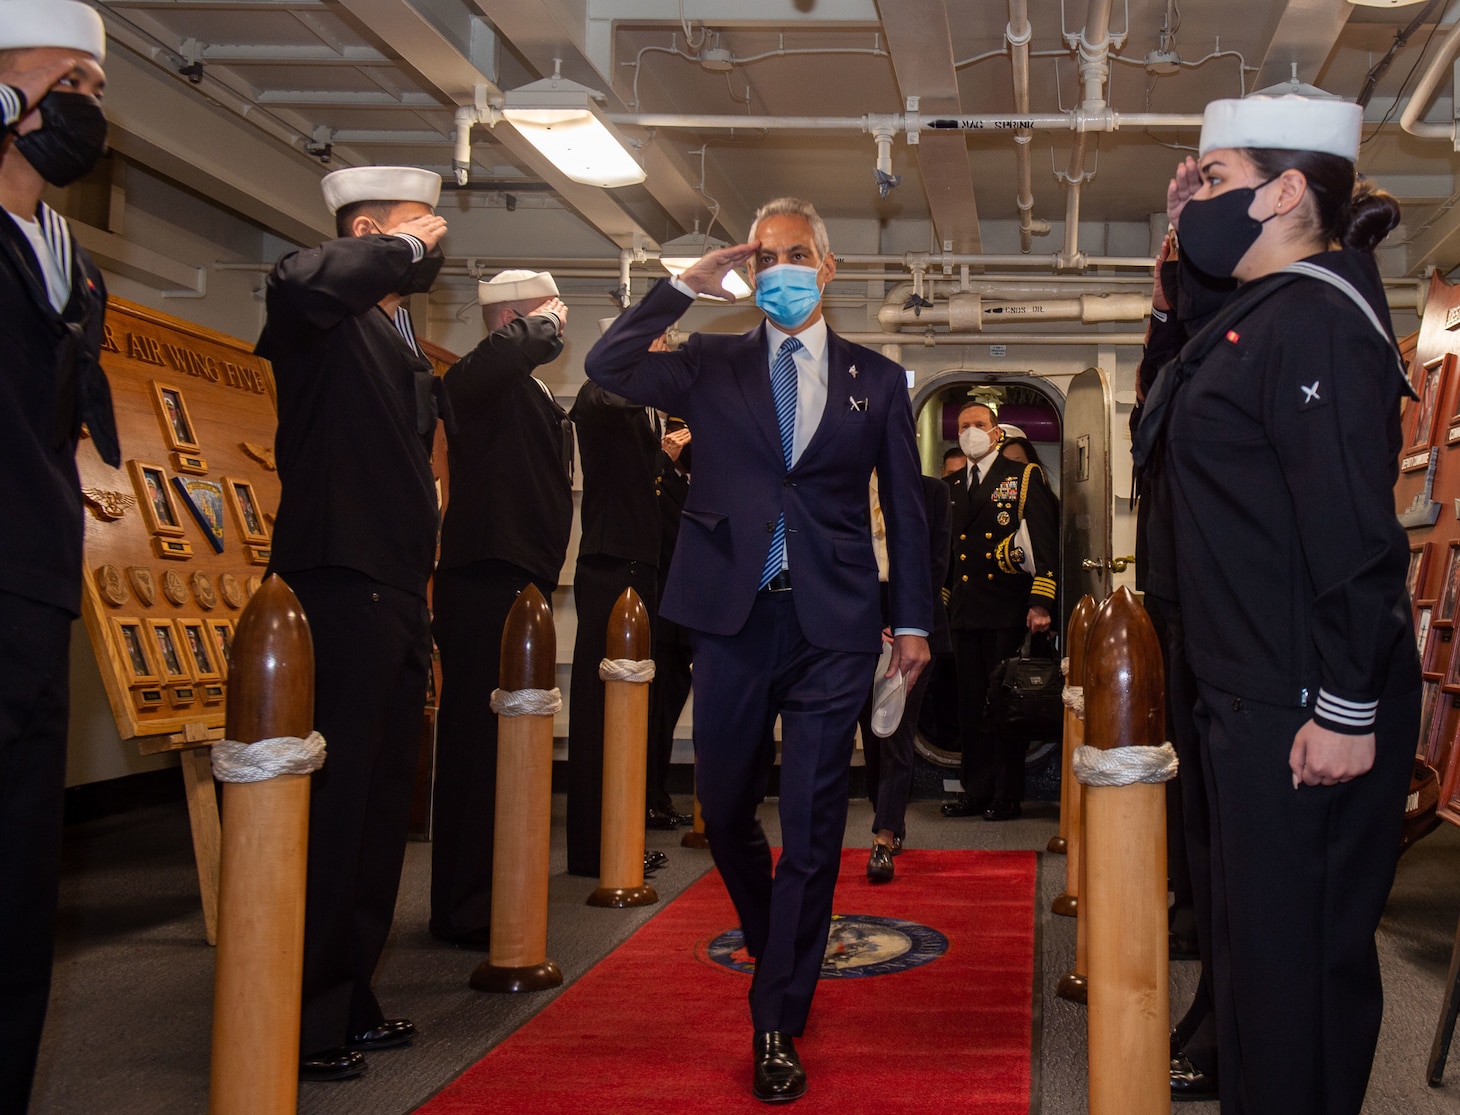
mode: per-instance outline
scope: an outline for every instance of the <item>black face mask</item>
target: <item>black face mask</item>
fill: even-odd
[[[43,124],[40,129],[15,137],[15,147],[47,183],[59,187],[69,185],[91,170],[106,150],[107,122],[99,101],[87,94],[52,90],[42,98],[37,107]]]
[[[1195,266],[1208,275],[1215,277],[1229,277],[1261,234],[1263,225],[1277,214],[1259,221],[1248,214],[1257,190],[1275,180],[1275,176],[1255,186],[1233,189],[1210,199],[1189,201],[1181,212],[1179,234],[1181,249]]]
[[[430,249],[424,257],[410,268],[398,289],[397,293],[404,296],[429,293],[445,262],[444,254],[438,245]]]

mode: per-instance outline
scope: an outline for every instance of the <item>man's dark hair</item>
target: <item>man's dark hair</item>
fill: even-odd
[[[341,238],[351,236],[351,225],[357,216],[366,216],[382,226],[399,203],[394,201],[364,200],[347,204],[339,209],[335,215],[336,236]]]
[[[954,457],[967,457],[961,446],[955,445],[945,450],[942,460],[945,464]]]

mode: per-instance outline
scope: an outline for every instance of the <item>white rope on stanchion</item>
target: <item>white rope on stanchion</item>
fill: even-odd
[[[602,680],[641,683],[651,682],[655,675],[655,662],[651,659],[645,660],[613,659],[605,658],[600,661],[599,675]]]
[[[1125,786],[1143,783],[1157,784],[1167,782],[1177,775],[1179,765],[1175,749],[1168,741],[1160,747],[1134,746],[1105,749],[1084,745],[1075,750],[1071,767],[1079,783],[1088,786]]]
[[[549,690],[527,689],[508,691],[494,688],[490,700],[490,706],[493,712],[501,716],[512,717],[534,715],[554,715],[562,709],[561,690],[555,687]]]
[[[1062,689],[1062,701],[1065,707],[1070,709],[1078,719],[1084,720],[1085,716],[1084,686],[1067,686]]]
[[[323,765],[326,755],[325,739],[316,731],[311,731],[307,737],[275,737],[251,743],[229,740],[220,741],[211,747],[211,759],[214,778],[219,782],[240,784],[261,782],[283,775],[312,773]]]

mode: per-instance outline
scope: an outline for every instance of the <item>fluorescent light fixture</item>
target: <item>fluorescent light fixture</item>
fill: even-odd
[[[644,170],[594,103],[601,94],[557,74],[505,93],[502,113],[506,120],[562,173],[575,182],[609,188],[637,184],[647,178]]]
[[[662,266],[672,275],[676,277],[710,251],[728,246],[724,242],[699,231],[697,225],[695,231],[676,238],[661,245],[659,260]],[[749,297],[753,291],[738,271],[730,270],[722,282],[723,287],[738,299]]]

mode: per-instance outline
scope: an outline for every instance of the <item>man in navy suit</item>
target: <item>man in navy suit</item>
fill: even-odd
[[[757,963],[750,990],[756,1097],[768,1102],[794,1100],[806,1091],[806,1078],[792,1040],[803,1032],[823,958],[846,820],[855,720],[877,661],[883,621],[867,494],[870,472],[878,472],[889,547],[893,665],[912,684],[929,659],[926,635],[932,625],[928,546],[912,417],[903,370],[884,357],[832,335],[822,316],[821,295],[836,270],[823,223],[808,203],[785,197],[761,207],[746,244],[711,252],[675,280],[661,284],[617,320],[584,361],[589,377],[616,393],[683,417],[695,434],[696,470],[660,612],[689,629],[694,659],[695,735],[698,792],[712,852],[739,915],[747,950]],[[681,316],[699,293],[729,297],[720,283],[730,269],[748,260],[765,323],[741,337],[697,335],[676,352],[649,353],[649,343]],[[781,718],[780,816],[783,848],[776,869],[755,809],[766,793],[776,716]]]

